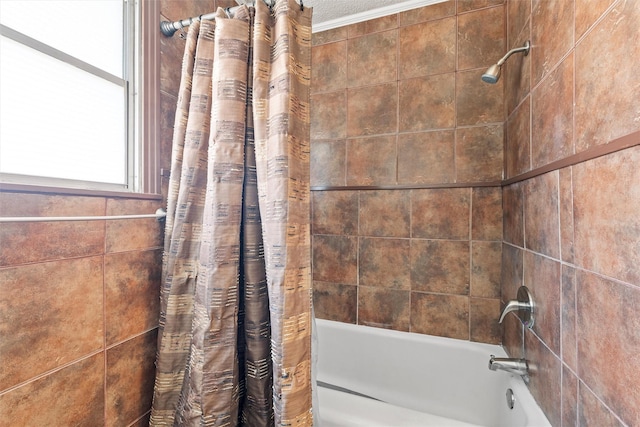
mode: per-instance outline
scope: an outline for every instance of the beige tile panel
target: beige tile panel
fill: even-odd
[[[426,334],[468,340],[470,335],[469,328],[469,299],[467,296],[451,295],[442,295],[417,292],[412,292],[411,299],[411,331]]]
[[[389,329],[404,331],[409,331],[410,307],[410,291],[394,289],[365,287],[359,287],[358,294],[358,324]]]
[[[506,135],[505,154],[505,178],[511,178],[531,170],[531,157],[530,152],[531,138],[530,134],[531,124],[530,116],[531,112],[531,98],[527,97],[518,107],[514,113],[507,119],[505,126]]]
[[[311,193],[312,199],[312,220],[311,222],[313,234],[355,235],[357,235],[358,229],[358,206],[359,196],[357,191],[315,191]]]
[[[637,350],[640,346],[640,318],[631,314],[640,303],[640,288],[608,280],[597,275],[577,270],[576,282],[578,287],[577,304],[578,374],[584,383],[613,411],[628,425],[640,425],[640,390],[637,386],[637,379],[640,374],[640,361]]]
[[[578,410],[577,419],[578,425],[594,425],[606,427],[622,427],[624,426],[616,416],[607,408],[603,402],[596,397],[589,388],[582,383],[579,383]]]
[[[396,133],[398,125],[397,113],[398,95],[398,91],[397,82],[348,89],[347,100],[347,136],[352,137],[375,135],[381,134]]]
[[[456,17],[451,17],[435,21],[431,21],[400,28],[399,33],[399,58],[398,67],[399,79],[405,79],[443,73],[455,72],[456,67]]]
[[[362,191],[360,195],[359,218],[359,235],[363,236],[380,237],[410,237],[410,228],[411,214],[410,207],[411,199],[409,190],[377,190],[375,191]]]
[[[532,329],[536,334],[554,354],[561,355],[561,348],[560,344],[561,338],[561,266],[559,262],[525,250],[524,257],[524,283],[534,297],[535,307],[535,322]]]
[[[470,341],[494,344],[501,344],[501,328],[498,322],[498,318],[500,311],[500,299],[470,298]]]
[[[559,197],[560,233],[561,257],[564,262],[574,263],[574,223],[573,200],[573,191],[572,168],[559,169],[559,189],[560,193]]]
[[[368,34],[397,28],[398,24],[398,14],[393,14],[347,26],[348,37],[353,38]]]
[[[470,246],[468,241],[428,240],[412,239],[411,244],[411,290],[461,295],[469,295],[470,271]]]
[[[470,295],[475,297],[500,299],[500,287],[502,256],[502,242],[497,242],[473,241],[471,251],[471,272]]]
[[[458,15],[458,70],[487,67],[497,62],[506,52],[506,43],[504,31],[505,25],[505,13],[503,7],[496,7]]]
[[[559,214],[559,171],[553,171],[524,182],[524,212],[525,244],[528,249],[550,256],[556,259],[560,259]]]
[[[103,278],[102,257],[90,257],[0,269],[0,337],[0,358],[3,368],[0,372],[0,390],[14,386],[33,377],[99,350],[103,347]]]
[[[398,135],[398,184],[432,184],[451,183],[455,181],[455,135],[453,130],[438,131],[402,134]]]
[[[52,222],[6,223],[0,224],[0,267],[36,262],[63,259],[84,256],[98,255],[104,252],[105,225],[104,221],[80,221],[76,222]],[[0,195],[0,216],[6,217],[19,216],[43,217],[48,216],[105,216],[105,198],[12,193],[2,193]]]
[[[314,281],[313,286],[313,299],[315,314],[317,318],[338,321],[355,324],[357,319],[357,286]]]
[[[524,284],[524,272],[523,268],[524,264],[524,255],[522,249],[503,243],[502,250],[502,263],[501,286],[501,296],[502,302],[506,304],[509,300],[516,299],[518,288]]]
[[[352,88],[367,85],[373,85],[397,80],[397,43],[398,33],[396,29],[383,32],[370,34],[360,37],[348,39],[347,58],[347,77],[348,87]],[[344,56],[336,59],[344,63]]]
[[[573,47],[574,41],[573,37],[574,29],[574,0],[553,1],[535,0],[532,3],[532,21],[531,40],[532,48],[530,53],[532,64],[532,86],[536,85],[557,66],[560,61]]]
[[[415,132],[433,130],[449,129],[455,127],[455,73],[448,73],[399,81],[399,132]]]
[[[416,238],[437,239],[469,239],[470,235],[469,219],[470,215],[471,189],[467,188],[455,188],[451,189],[425,189],[412,191],[412,214],[411,219],[412,237]]]
[[[503,220],[502,191],[502,187],[480,187],[472,189],[472,225],[471,236],[473,240],[491,240],[498,241],[502,240],[503,230],[502,224]]]
[[[457,2],[457,9],[458,13],[462,13],[493,6],[500,6],[506,1],[502,0],[465,0]]]
[[[503,125],[499,124],[468,128],[460,128],[456,130],[456,155],[455,159],[456,181],[461,183],[494,182],[500,181],[503,176],[503,149],[504,144]]]
[[[481,76],[487,70],[484,68],[470,70],[456,73],[456,124],[458,127],[463,126],[469,126],[492,123],[497,123],[502,124],[504,121],[504,89],[503,84],[504,80],[500,79],[496,84],[487,84],[481,81]]]
[[[349,139],[347,142],[347,186],[362,186],[395,185],[397,173],[397,152],[396,135],[390,136],[379,136],[368,138]]]
[[[509,186],[503,187],[502,204],[504,210],[503,231],[504,241],[520,247],[524,247],[524,202],[523,183],[517,183]]]
[[[155,248],[163,246],[164,222],[153,218],[146,219],[108,220],[106,223],[106,253]],[[163,207],[162,202],[151,200],[119,199],[107,199],[107,215],[153,214],[155,213],[158,208]]]
[[[640,168],[630,166],[640,164],[640,145],[587,162],[579,164],[573,167],[574,222],[575,230],[574,242],[575,260],[576,265],[635,285],[640,287],[640,264],[637,257],[640,252],[640,225],[638,213],[640,209]]]
[[[591,26],[599,19],[609,6],[615,2],[615,0],[575,0],[575,35],[576,39],[580,39]]]
[[[531,90],[531,71],[532,55],[514,54],[509,59],[502,67],[502,79],[505,89],[504,96],[505,112],[507,117],[511,116],[516,108],[529,94]],[[530,40],[531,36],[530,25],[530,16],[527,14],[527,19],[526,24],[513,39],[509,38],[509,43],[510,49],[524,46],[525,42]],[[521,5],[526,5],[529,0],[508,1],[508,5],[516,4]],[[527,12],[529,14],[530,8],[530,3]]]
[[[564,365],[562,367],[562,381],[561,385],[562,389],[561,403],[562,411],[562,425],[567,426],[573,426],[577,425],[578,399],[578,380],[574,372],[569,369]]]
[[[575,54],[575,70],[576,100],[575,115],[576,137],[576,151],[580,152],[592,146],[604,144],[638,130],[640,118],[640,87],[638,75],[638,64],[636,59],[640,57],[640,34],[637,23],[640,22],[640,8],[635,0],[618,1],[610,11],[576,47]]]
[[[536,335],[527,330],[525,332],[525,358],[530,361],[530,378],[529,389],[553,427],[561,424],[561,410],[560,406],[561,396],[561,376],[562,364],[559,358],[553,353],[540,341]]]
[[[519,0],[515,1],[506,1],[507,29],[508,49],[513,48],[517,39],[530,19],[531,11],[531,0]],[[529,31],[526,31],[526,37],[529,38]]]
[[[107,346],[139,334],[157,326],[159,317],[159,301],[162,261],[162,250],[156,250],[116,253],[105,256],[105,290],[106,340]]]
[[[358,258],[359,268],[359,286],[380,287],[394,289],[401,289],[408,290],[411,288],[410,273],[406,266],[410,263],[410,243],[408,239],[370,238],[361,238],[359,244],[359,254]]]
[[[150,410],[152,401],[155,376],[155,366],[157,339],[157,328],[151,331],[116,346],[107,351],[106,402],[106,418],[105,426],[126,426],[135,421]]]
[[[311,143],[310,166],[310,182],[312,186],[344,186],[346,183],[346,140],[316,140]]]
[[[347,41],[338,42],[317,46],[312,49],[312,69],[311,94],[318,91],[329,92],[347,88],[347,63],[344,59],[347,53]]]
[[[554,70],[548,76],[532,94],[532,126],[531,131],[532,167],[537,168],[569,156],[574,153],[573,109],[574,103],[573,95],[574,85],[573,77],[574,73],[573,54],[571,54]]]
[[[400,25],[403,26],[416,24],[422,22],[435,20],[450,16],[455,15],[456,11],[455,7],[457,1],[451,0],[444,2],[400,13],[399,15]]]
[[[80,361],[4,394],[0,394],[0,406],[3,424],[9,426],[67,426],[92,427],[104,425],[104,357],[101,353]]]
[[[313,280],[320,281],[348,284],[357,284],[357,237],[317,235],[313,237]]]
[[[336,28],[312,34],[312,43],[314,47],[322,44],[334,42],[347,39],[348,30],[346,26]]]
[[[311,96],[311,110],[313,115],[310,125],[310,135],[312,140],[325,139],[338,139],[345,138],[347,134],[347,102],[346,91],[342,90],[318,94]]]
[[[576,299],[577,293],[576,270],[572,267],[563,264],[562,269],[561,298],[561,356],[564,363],[574,372],[578,372],[577,351],[577,332]]]

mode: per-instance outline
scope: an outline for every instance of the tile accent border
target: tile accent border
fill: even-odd
[[[502,181],[501,186],[506,186],[533,178],[546,173],[582,163],[620,151],[633,147],[640,144],[640,130],[613,140],[606,144],[594,146],[586,150],[569,156],[510,178]]]
[[[607,144],[594,146],[582,152],[574,154],[564,158],[505,180],[498,181],[471,183],[418,184],[412,185],[362,186],[311,186],[310,191],[334,191],[357,190],[398,190],[421,189],[454,188],[470,188],[505,186],[524,181],[549,172],[582,163],[639,145],[640,145],[640,130],[613,140]]]

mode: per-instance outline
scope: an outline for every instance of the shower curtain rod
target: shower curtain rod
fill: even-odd
[[[19,222],[49,222],[72,221],[112,220],[136,219],[151,218],[155,218],[159,221],[165,219],[166,215],[166,211],[160,207],[154,214],[115,215],[113,216],[92,216],[58,217],[0,217],[0,223]]]
[[[160,24],[160,29],[164,36],[171,37],[177,31],[192,24],[197,21],[207,20],[215,18],[217,12],[214,12],[206,14],[181,20],[171,22],[169,21],[162,21]],[[251,6],[255,5],[255,0],[241,1],[235,0],[239,3],[238,6],[230,7],[225,9],[228,15],[233,13],[240,7],[244,5]],[[276,0],[262,0],[267,6],[271,8]],[[304,9],[303,0],[298,0],[302,11]]]

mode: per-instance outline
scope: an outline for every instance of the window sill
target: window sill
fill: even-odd
[[[128,192],[124,191],[93,190],[77,188],[70,188],[46,186],[8,183],[0,183],[0,192],[11,192],[28,193],[45,194],[68,195],[75,196],[98,197],[123,198],[131,199],[152,200],[162,200],[162,194]]]

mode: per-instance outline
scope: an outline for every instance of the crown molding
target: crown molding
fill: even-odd
[[[450,0],[408,0],[403,2],[355,14],[353,14],[330,20],[313,25],[312,32],[315,33],[324,31],[348,25],[366,21],[393,14],[444,2]]]

